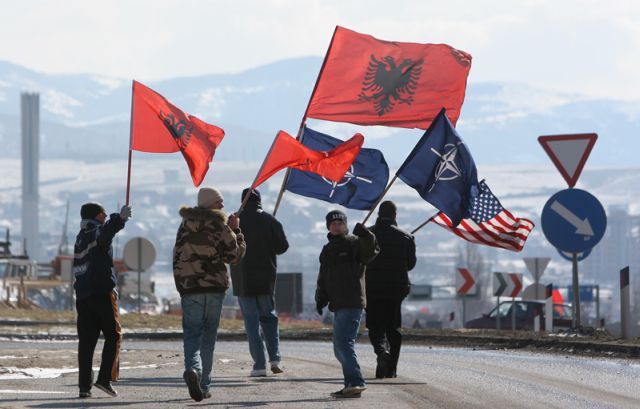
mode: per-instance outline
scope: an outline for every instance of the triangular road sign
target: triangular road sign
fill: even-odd
[[[537,139],[565,180],[570,188],[574,187],[580,175],[594,145],[597,138],[597,134],[593,133],[587,134],[578,134],[556,135],[541,136]]]
[[[540,278],[543,274],[551,259],[547,257],[536,257],[534,258],[523,258],[523,259],[528,270],[534,278],[534,282],[538,282]]]

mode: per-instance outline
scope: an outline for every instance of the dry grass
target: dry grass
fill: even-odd
[[[139,328],[162,329],[170,330],[175,329],[181,329],[181,315],[169,314],[156,315],[129,313],[121,315],[121,323],[124,328]],[[19,309],[6,309],[2,308],[0,311],[0,319],[32,320],[35,321],[59,321],[74,325],[75,319],[75,313],[72,311],[53,311],[38,309],[31,310]],[[281,317],[280,324],[281,330],[294,330],[317,329],[324,327],[319,321],[306,321],[283,319]],[[242,319],[221,319],[220,329],[232,331],[240,331],[244,330],[244,325]]]

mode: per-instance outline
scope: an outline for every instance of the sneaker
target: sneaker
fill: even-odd
[[[267,375],[266,369],[252,369],[250,373],[250,377],[266,377]]]
[[[343,393],[347,395],[350,395],[355,394],[359,395],[367,388],[364,386],[354,386],[350,387],[346,387],[343,389]]]
[[[386,350],[378,355],[377,360],[377,364],[375,376],[377,379],[381,379],[388,375],[389,371],[389,365],[391,356]]]
[[[198,402],[203,401],[203,393],[200,386],[199,377],[198,373],[193,369],[189,369],[184,372],[183,377],[188,387],[189,393],[192,399]]]
[[[91,391],[80,391],[79,394],[79,398],[83,399],[87,398],[91,398],[92,396]]]
[[[207,391],[208,392],[203,392],[203,399],[207,399],[212,397],[212,396],[211,392]]]
[[[117,392],[116,390],[112,388],[111,383],[110,381],[103,381],[99,380],[93,385],[97,388],[109,395],[113,397],[117,397]]]
[[[277,374],[283,373],[284,371],[280,361],[275,361],[271,362],[271,369],[272,373]]]
[[[352,392],[347,392],[348,387],[330,394],[331,397],[339,399],[346,398],[360,398],[361,396],[361,392],[356,392],[350,391]]]

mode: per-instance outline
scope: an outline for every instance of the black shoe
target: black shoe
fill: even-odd
[[[110,381],[103,381],[99,380],[93,385],[97,388],[101,390],[107,394],[113,397],[117,397],[117,392],[116,390],[112,388]]]
[[[91,391],[80,391],[79,394],[79,398],[83,399],[87,398],[91,398],[92,396]]]
[[[361,391],[359,391],[355,388],[344,388],[344,389],[334,392],[330,394],[331,397],[339,399],[346,398],[360,398],[361,396]]]
[[[188,387],[189,393],[192,399],[198,402],[202,401],[204,397],[200,386],[200,382],[198,373],[193,369],[189,369],[184,372],[183,377]]]
[[[385,377],[389,372],[389,365],[391,356],[386,350],[378,355],[377,360],[377,364],[375,376],[377,379],[381,379]]]

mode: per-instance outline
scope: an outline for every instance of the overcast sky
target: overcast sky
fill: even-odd
[[[76,0],[54,1],[21,0],[3,3],[0,15],[0,58],[46,73],[92,73],[129,79],[152,80],[181,76],[236,72],[285,58],[324,54],[336,24],[386,40],[448,44],[474,55],[470,82],[491,81],[519,82],[558,91],[582,94],[587,96],[637,100],[640,87],[640,1],[584,1],[566,0],[544,1],[500,1],[300,0],[244,0],[222,1],[172,0]]]

